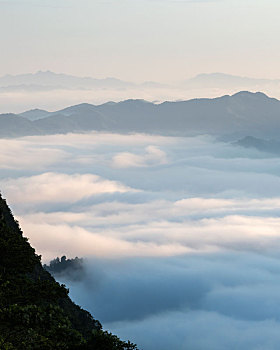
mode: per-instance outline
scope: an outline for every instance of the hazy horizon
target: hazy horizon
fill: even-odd
[[[0,2],[0,22],[5,36],[0,37],[1,51],[0,75],[33,72],[40,70],[51,70],[81,76],[93,76],[98,78],[113,76],[123,80],[171,82],[194,76],[201,73],[224,72],[229,74],[273,79],[279,77],[279,60],[280,48],[277,44],[280,25],[278,19],[280,5],[277,0],[194,0],[164,1],[150,0],[119,1],[87,0],[48,0],[44,1],[32,0],[24,1],[10,0]]]
[[[20,71],[16,73],[6,72],[0,75],[0,78],[12,76],[12,77],[28,75],[34,75],[42,73],[44,74],[48,73],[52,73],[58,75],[63,75],[76,77],[83,78],[87,78],[101,80],[110,79],[114,79],[126,82],[131,82],[135,84],[141,84],[149,82],[153,82],[161,84],[168,84],[172,85],[184,82],[184,81],[196,78],[202,76],[213,76],[218,75],[230,77],[242,78],[258,80],[269,80],[271,81],[280,80],[280,72],[278,76],[269,77],[263,76],[252,76],[239,73],[234,74],[230,72],[222,71],[208,71],[210,72],[201,71],[184,76],[181,76],[180,78],[169,80],[171,81],[165,80],[137,79],[134,76],[129,79],[124,79],[123,77],[116,75],[108,75],[98,76],[91,74],[75,74],[69,71],[56,71],[48,68],[44,69],[39,69],[31,71]]]
[[[166,101],[173,101],[188,100],[198,98],[215,98],[227,95],[232,95],[241,91],[262,92],[271,97],[280,99],[280,79],[258,79],[250,77],[220,73],[201,73],[190,78],[170,83],[162,83],[155,81],[143,81],[141,82],[120,80],[115,77],[109,77],[99,78],[92,76],[79,76],[70,74],[56,73],[49,70],[44,71],[40,70],[33,73],[14,75],[6,74],[0,77],[0,113],[21,113],[33,109],[43,109],[49,111],[54,111],[78,104],[84,103],[97,104],[97,105],[111,101],[118,102],[130,99],[142,99],[151,102],[160,103]]]

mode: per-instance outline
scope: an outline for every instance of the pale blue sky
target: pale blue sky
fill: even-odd
[[[32,72],[49,69],[58,72],[99,77],[113,76],[124,79],[137,81],[148,80],[168,81],[182,79],[204,72],[222,72],[256,77],[279,78],[280,44],[279,40],[280,26],[280,2],[276,0],[219,0],[215,1],[183,0],[34,0],[27,1],[9,0],[0,2],[0,45],[1,49],[0,64],[0,75]]]

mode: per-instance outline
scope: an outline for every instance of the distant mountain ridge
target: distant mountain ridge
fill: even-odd
[[[107,103],[100,105],[82,104],[73,106],[47,114],[43,118],[41,113],[48,113],[40,110],[30,111],[20,115],[10,114],[0,114],[0,137],[16,137],[30,135],[41,135],[72,132],[76,133],[94,131],[125,133],[146,133],[181,136],[208,134],[215,136],[235,139],[244,137],[248,135],[261,138],[277,138],[280,128],[280,101],[269,97],[262,93],[254,93],[243,91],[231,96],[227,95],[212,99],[195,99],[186,101],[168,102],[156,104],[142,100],[128,100],[117,103]]]
[[[27,119],[32,121],[34,120],[41,119],[50,115],[52,113],[41,109],[33,109],[19,114],[17,114]]]
[[[156,89],[165,88],[174,89],[221,88],[227,88],[231,89],[235,88],[244,89],[262,88],[266,86],[276,86],[280,85],[280,79],[264,79],[245,77],[236,75],[221,73],[205,73],[199,74],[194,77],[171,83],[161,83],[154,81],[145,81],[141,83],[137,83],[129,81],[125,81],[114,77],[96,78],[87,76],[83,77],[66,74],[56,73],[48,70],[46,71],[38,71],[34,73],[30,73],[15,75],[8,74],[0,77],[0,92],[13,92],[22,91],[31,92],[59,90],[61,89],[68,90],[81,90],[104,89],[114,90],[139,89]]]
[[[0,77],[0,91],[18,91],[23,90],[34,91],[38,90],[45,91],[59,89],[68,89],[73,90],[77,89],[81,90],[92,89],[123,89],[134,88],[138,86],[154,87],[160,87],[161,84],[154,82],[145,82],[142,84],[138,84],[110,77],[100,79],[89,77],[80,77],[72,75],[57,73],[50,71],[37,71],[39,72],[16,75],[7,75]]]
[[[196,76],[190,79],[185,80],[184,83],[186,86],[197,87],[202,87],[221,88],[244,87],[248,87],[263,86],[268,84],[272,84],[276,85],[280,84],[280,79],[264,79],[245,77],[222,73],[211,73],[207,74],[203,73]]]

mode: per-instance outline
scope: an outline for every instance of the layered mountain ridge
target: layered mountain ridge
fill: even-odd
[[[125,133],[145,133],[181,136],[207,134],[228,139],[242,138],[249,135],[262,138],[271,138],[278,137],[278,132],[280,125],[280,101],[269,97],[262,93],[253,93],[244,91],[231,96],[227,95],[213,99],[195,99],[186,101],[168,102],[157,104],[141,100],[128,100],[117,103],[107,103],[100,105],[94,105],[85,103],[73,106],[54,112],[49,112],[38,110],[36,115],[36,109],[19,115],[13,114],[0,114],[0,137],[16,137],[36,135],[79,133],[94,131]]]

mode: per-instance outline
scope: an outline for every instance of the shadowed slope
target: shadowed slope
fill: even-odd
[[[72,302],[68,295],[68,290],[57,282],[41,265],[40,258],[23,235],[4,199],[0,195],[0,349],[101,349],[107,350],[137,349],[133,344],[120,341],[117,337],[103,331],[100,323],[93,319],[91,315]]]

